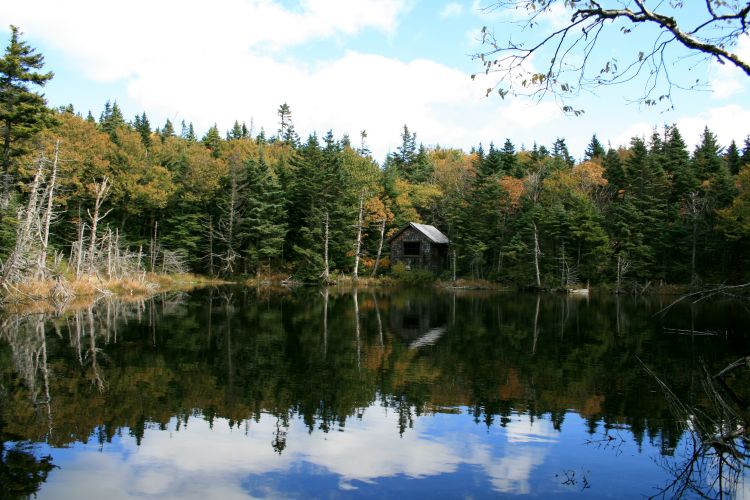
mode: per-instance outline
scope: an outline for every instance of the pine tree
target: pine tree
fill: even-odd
[[[575,161],[569,152],[564,138],[557,138],[553,144],[552,153],[552,158],[556,161],[555,163],[560,167],[572,167],[575,163]]]
[[[742,165],[742,160],[740,154],[739,148],[737,147],[736,143],[733,139],[731,143],[727,149],[724,156],[725,161],[728,169],[731,175],[736,176],[739,172]]]
[[[136,119],[134,123],[134,129],[138,132],[141,137],[141,140],[144,146],[149,150],[152,144],[151,139],[151,133],[152,133],[149,121],[144,111],[141,116],[136,116]]]
[[[175,137],[175,130],[173,125],[170,119],[166,119],[165,123],[159,135],[163,143],[168,137]]]
[[[264,265],[270,266],[281,257],[285,238],[287,230],[283,194],[277,179],[270,171],[262,153],[258,160],[250,159],[246,162],[245,167],[244,209],[239,221],[238,237],[242,242],[242,250],[251,269],[260,272],[260,267]]]
[[[750,163],[750,136],[749,136],[745,138],[741,159],[741,163],[744,167],[744,165],[749,165]]]
[[[694,168],[700,180],[706,188],[706,193],[711,200],[714,209],[728,206],[734,197],[735,191],[730,172],[721,154],[721,148],[714,134],[706,127],[701,137],[701,142],[696,149],[693,155]]]
[[[523,172],[521,171],[521,167],[516,154],[515,148],[510,139],[506,139],[500,154],[500,158],[502,167],[501,168],[503,175],[513,176],[519,178],[523,177]]]
[[[116,133],[119,128],[126,126],[126,123],[123,115],[116,101],[111,104],[108,100],[100,117],[99,122],[100,129],[109,135],[112,140],[116,142]]]
[[[608,181],[609,185],[614,192],[617,197],[618,193],[625,188],[625,172],[618,152],[611,148],[609,148],[603,162],[604,171],[603,176]]]
[[[200,141],[212,152],[212,156],[218,158],[221,154],[221,137],[216,124],[210,127],[204,136]]]
[[[231,130],[227,132],[227,140],[237,140],[243,138],[243,131],[242,127],[236,119]]]
[[[503,171],[502,154],[495,148],[494,143],[491,142],[486,156],[477,169],[477,175],[480,176],[485,177],[498,174]]]
[[[589,144],[586,149],[584,156],[585,160],[593,160],[597,159],[602,160],[606,154],[606,152],[603,146],[594,133]]]
[[[299,138],[294,128],[292,120],[292,114],[290,106],[286,102],[281,105],[277,111],[277,115],[279,116],[279,121],[278,140],[296,147],[299,143]]]
[[[43,73],[39,71],[44,67],[44,57],[20,39],[21,33],[17,27],[11,25],[11,38],[0,61],[0,124],[2,124],[2,146],[0,172],[2,179],[2,186],[0,194],[0,207],[4,209],[8,206],[16,159],[27,151],[26,141],[32,137],[48,123],[50,116],[44,96],[29,89],[31,85],[42,87],[54,76],[52,72]]]

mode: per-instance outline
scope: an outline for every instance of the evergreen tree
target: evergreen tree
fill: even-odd
[[[270,270],[271,264],[276,263],[281,256],[287,229],[283,195],[280,184],[267,165],[262,152],[258,160],[250,159],[246,162],[245,167],[244,209],[239,221],[238,237],[242,242],[242,250],[251,269],[259,272],[262,265],[268,265]]]
[[[243,131],[242,127],[236,119],[231,130],[227,132],[227,140],[237,140],[243,138]]]
[[[292,120],[292,114],[290,106],[286,102],[281,105],[277,111],[277,115],[279,116],[279,121],[278,140],[279,140],[285,143],[296,147],[299,143],[299,138],[295,130]]]
[[[116,143],[116,133],[119,128],[126,126],[126,123],[123,115],[116,101],[111,104],[108,100],[98,122],[101,130],[109,135],[112,141]]]
[[[89,110],[86,118],[86,122],[93,124],[96,124],[96,120],[93,115],[91,111]]]
[[[721,154],[721,147],[718,143],[715,135],[706,127],[701,137],[701,142],[696,149],[693,155],[694,168],[700,180],[706,188],[706,194],[710,198],[713,208],[721,208],[729,205],[735,193],[734,187],[728,167]]]
[[[561,167],[572,167],[575,163],[575,161],[569,152],[564,138],[557,138],[553,144],[552,153],[552,158],[556,160],[556,164]]]
[[[501,166],[502,165],[501,169],[504,175],[513,176],[519,178],[523,176],[513,143],[507,138],[500,153]]]
[[[210,127],[204,136],[200,141],[211,151],[213,156],[217,159],[221,154],[221,137],[219,133],[218,128],[215,123],[212,127]]]
[[[144,146],[148,149],[152,146],[151,137],[151,133],[152,133],[149,121],[144,111],[141,116],[136,116],[134,124],[134,129],[139,133],[142,142]]]
[[[167,119],[159,135],[160,135],[162,142],[169,137],[175,136],[175,130],[171,120]]]
[[[2,127],[2,149],[0,161],[0,173],[2,184],[0,195],[0,208],[6,208],[10,199],[10,192],[15,169],[15,160],[27,151],[26,141],[42,129],[49,120],[50,115],[43,95],[32,91],[30,85],[42,87],[54,76],[52,72],[41,73],[44,63],[44,57],[20,39],[21,33],[17,27],[10,25],[11,35],[10,40],[0,61],[0,123]]]
[[[749,136],[745,139],[741,158],[741,162],[742,166],[750,164],[750,136]]]
[[[603,162],[603,166],[604,170],[603,175],[607,181],[617,197],[619,197],[618,193],[625,188],[625,172],[618,152],[611,148],[609,148]]]
[[[593,160],[597,159],[602,160],[606,154],[606,152],[603,146],[594,133],[589,144],[586,149],[584,156],[585,160]]]
[[[740,154],[739,148],[737,146],[735,141],[733,140],[730,145],[727,149],[724,156],[725,161],[730,174],[734,176],[738,174],[740,169],[742,165],[742,160]]]
[[[372,153],[366,143],[367,136],[367,132],[363,129],[360,133],[360,146],[357,150],[361,156],[368,156]]]

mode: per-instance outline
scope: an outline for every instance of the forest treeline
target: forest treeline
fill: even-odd
[[[660,281],[675,283],[734,282],[748,278],[750,267],[750,137],[742,144],[722,145],[707,127],[695,149],[690,151],[676,126],[665,126],[646,138],[634,137],[626,148],[606,148],[594,134],[580,161],[572,156],[563,137],[548,146],[518,147],[509,139],[465,150],[419,145],[416,134],[404,125],[399,146],[379,165],[368,151],[366,131],[354,139],[328,133],[299,138],[287,103],[278,108],[278,130],[270,134],[238,121],[224,134],[215,124],[200,138],[191,123],[166,123],[153,127],[145,112],[128,121],[116,102],[107,102],[100,116],[78,114],[72,105],[51,110],[37,90],[53,76],[42,72],[43,58],[21,40],[15,27],[0,67],[0,120],[2,131],[2,195],[0,199],[0,256],[4,265],[2,283],[33,277],[90,273],[113,275],[132,269],[158,271],[185,270],[219,276],[283,274],[304,281],[329,279],[337,273],[360,276],[384,272],[388,266],[387,236],[411,221],[435,225],[450,238],[456,275],[543,287],[568,286],[576,282],[611,282],[622,288]]]

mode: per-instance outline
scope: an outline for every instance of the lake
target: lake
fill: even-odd
[[[321,290],[306,288],[275,292],[227,286],[129,301],[106,299],[77,310],[4,314],[0,342],[0,488],[4,498],[133,498],[230,498],[393,497],[478,498],[504,496],[616,498],[663,496],[750,498],[747,440],[733,433],[746,420],[750,393],[746,368],[733,369],[720,379],[709,377],[750,352],[748,303],[729,300],[682,302],[662,312],[673,298],[592,297],[432,290]],[[717,444],[716,435],[733,436],[728,441]]]

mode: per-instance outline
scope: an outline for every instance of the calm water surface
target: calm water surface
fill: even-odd
[[[142,302],[99,301],[95,306],[59,314],[4,314],[0,338],[0,498],[22,498],[35,492],[39,498],[211,498],[408,497],[475,498],[505,496],[618,498],[665,496],[750,498],[746,459],[722,461],[708,441],[710,432],[732,429],[733,417],[746,418],[750,391],[746,370],[730,371],[720,401],[705,376],[750,353],[750,314],[743,303],[728,301],[679,305],[662,314],[655,314],[670,301],[593,296],[587,299],[550,295],[424,291],[322,291],[305,289],[273,294],[238,288],[222,288],[185,294],[167,294]],[[737,451],[748,454],[747,441],[738,440]],[[728,418],[727,408],[740,409]]]

